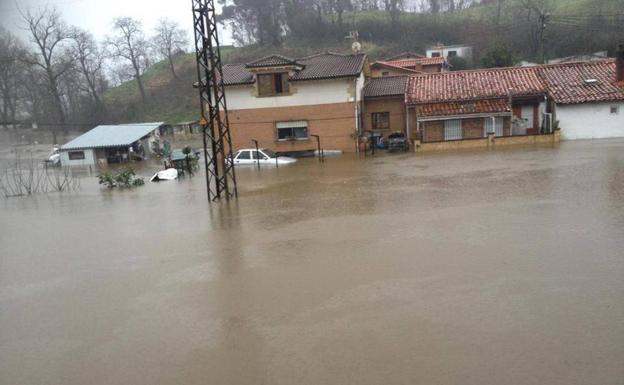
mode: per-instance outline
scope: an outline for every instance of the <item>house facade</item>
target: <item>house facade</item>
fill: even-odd
[[[409,78],[408,76],[393,76],[387,77],[372,78],[368,80],[364,88],[363,93],[365,102],[362,109],[362,131],[368,133],[372,133],[385,135],[396,131],[406,132],[406,114],[405,93]]]
[[[367,67],[366,54],[341,54],[329,52],[297,59],[276,55],[268,56],[246,64],[230,64],[223,67],[230,126],[234,149],[252,147],[252,140],[258,140],[259,146],[270,148],[277,152],[286,153],[309,151],[316,148],[315,134],[319,136],[324,150],[356,151],[358,134],[360,130],[360,111]]]
[[[538,74],[530,69],[521,68],[497,69],[450,72],[446,73],[414,76],[410,77],[406,94],[408,134],[411,138],[425,143],[430,142],[485,138],[489,132],[499,136],[529,135],[542,133],[542,116],[548,112],[546,92]]]
[[[601,138],[624,137],[624,47],[620,46],[615,60],[608,60],[579,63],[569,63],[545,66],[541,69],[541,73],[554,105],[554,118],[561,130],[562,139],[596,139]]]

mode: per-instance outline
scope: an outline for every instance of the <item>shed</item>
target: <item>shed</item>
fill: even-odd
[[[151,135],[164,123],[162,122],[153,122],[151,123],[140,123],[116,125],[101,125],[96,127],[67,143],[60,148],[61,162],[62,166],[87,166],[105,162],[108,163],[117,163],[129,160],[135,153],[137,158],[141,158],[144,152],[144,148],[148,147],[148,143],[141,143]]]

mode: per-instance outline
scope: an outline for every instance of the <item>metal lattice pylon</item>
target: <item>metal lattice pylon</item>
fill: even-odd
[[[202,128],[205,159],[207,194],[210,202],[219,200],[223,197],[228,200],[237,196],[236,176],[232,156],[232,146],[225,93],[215,10],[214,0],[192,0],[193,17],[199,94],[201,107],[201,115],[200,124]]]

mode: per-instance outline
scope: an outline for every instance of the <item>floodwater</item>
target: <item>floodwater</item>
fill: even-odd
[[[538,147],[442,154],[328,158],[322,165],[309,158],[291,167],[238,169],[240,198],[229,203],[207,204],[203,176],[172,182],[150,183],[133,191],[105,191],[93,177],[83,179],[81,192],[0,200],[0,384],[317,384],[563,384],[624,384],[624,140],[566,142],[557,147]],[[147,177],[159,167],[153,163],[140,171]]]

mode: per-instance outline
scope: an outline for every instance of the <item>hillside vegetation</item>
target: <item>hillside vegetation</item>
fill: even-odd
[[[482,67],[486,62],[482,58],[503,51],[515,60],[539,60],[540,47],[538,14],[524,7],[524,0],[499,0],[457,11],[433,14],[427,13],[401,13],[394,24],[386,11],[362,11],[343,14],[340,26],[334,17],[325,17],[322,21],[324,28],[314,34],[290,31],[278,44],[270,45],[257,43],[238,48],[227,47],[222,50],[224,62],[243,62],[272,53],[280,53],[294,58],[326,50],[349,52],[352,41],[344,38],[348,31],[357,30],[365,52],[374,60],[405,51],[423,52],[427,46],[439,42],[447,44],[463,43],[475,46],[475,57],[472,63],[466,63],[466,67]],[[143,76],[148,96],[147,104],[142,103],[134,80],[108,90],[105,95],[107,109],[111,119],[117,121],[163,121],[170,123],[199,119],[198,93],[191,85],[197,80],[194,54],[181,54],[174,59],[179,79],[174,79],[164,61],[151,66]],[[545,40],[546,54],[549,58],[607,50],[612,54],[618,39],[624,39],[623,23],[614,23],[613,15],[621,15],[623,0],[553,0],[545,2],[550,18],[546,29]]]

